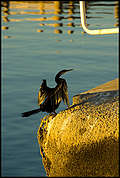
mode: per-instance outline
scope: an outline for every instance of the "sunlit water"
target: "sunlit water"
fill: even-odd
[[[22,112],[37,108],[37,95],[42,79],[46,79],[49,87],[54,87],[55,85],[54,77],[57,72],[63,69],[68,69],[73,68],[74,70],[64,75],[64,78],[67,80],[69,93],[70,102],[72,105],[72,97],[77,94],[90,89],[118,77],[118,35],[98,35],[92,36],[85,33],[81,33],[83,30],[80,25],[79,5],[78,1],[62,2],[43,2],[38,1],[34,2],[10,1],[9,5],[4,3],[3,2],[2,23],[2,75],[2,127],[2,176],[26,176],[24,177],[30,176],[34,177],[39,176],[46,176],[39,150],[39,145],[37,139],[37,133],[41,120],[47,113],[39,113],[28,118],[22,118],[21,115]],[[116,27],[118,24],[118,20],[117,11],[118,7],[116,1],[93,1],[87,4],[87,21],[89,29],[107,28]],[[66,108],[62,102],[57,112]]]

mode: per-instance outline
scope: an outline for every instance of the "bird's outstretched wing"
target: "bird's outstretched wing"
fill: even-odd
[[[38,105],[42,104],[46,98],[48,94],[49,90],[48,86],[47,88],[46,80],[43,80],[42,85],[41,83],[40,89],[38,93]]]
[[[66,81],[64,81],[63,86],[63,94],[62,98],[65,104],[68,106],[71,105],[69,103],[68,90],[67,84]]]
[[[39,89],[38,98],[38,105],[42,104],[46,98],[47,96],[47,91],[41,92]]]

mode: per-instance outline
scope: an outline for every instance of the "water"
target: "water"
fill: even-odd
[[[78,1],[58,2],[51,1],[47,2],[37,1],[33,2],[24,2],[10,1],[9,4],[2,3],[5,7],[2,8],[2,62],[1,60],[2,68],[1,76],[2,84],[2,120],[1,124],[2,148],[2,176],[16,177],[21,176],[28,177],[26,176],[38,177],[46,175],[42,162],[37,139],[37,133],[41,120],[47,113],[40,113],[25,119],[21,117],[21,113],[28,110],[37,108],[37,95],[42,79],[46,79],[49,86],[54,88],[55,84],[54,77],[57,72],[63,69],[68,69],[73,68],[74,70],[64,75],[64,77],[67,81],[68,85],[70,102],[72,105],[72,97],[77,94],[90,89],[118,77],[118,34],[111,35],[93,36],[81,33],[83,30],[80,25],[79,6]],[[118,18],[116,13],[117,9],[117,5],[116,1],[93,1],[87,4],[87,21],[89,29],[104,28],[110,28],[118,25]],[[66,107],[62,102],[57,111],[58,112]]]

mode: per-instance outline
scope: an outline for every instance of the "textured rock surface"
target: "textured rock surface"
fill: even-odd
[[[119,122],[118,109],[119,105],[118,92],[118,88],[116,84],[119,80],[114,80],[98,87],[98,89],[93,89],[94,91],[90,90],[87,92],[73,97],[73,105],[69,109],[62,111],[56,115],[48,115],[44,117],[41,123],[40,127],[38,131],[38,141],[40,145],[41,154],[43,158],[43,163],[48,176],[62,176],[66,177],[79,176],[118,176],[119,164],[119,143],[118,139],[119,135]]]

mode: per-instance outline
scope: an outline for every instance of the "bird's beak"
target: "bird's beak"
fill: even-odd
[[[66,71],[71,71],[75,69],[69,69]]]
[[[69,70],[64,70],[63,73],[65,73],[73,70],[75,69],[67,69]]]

